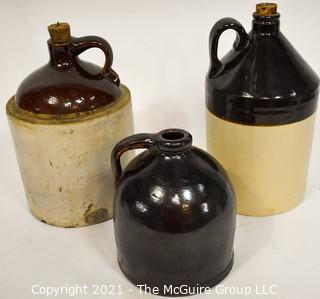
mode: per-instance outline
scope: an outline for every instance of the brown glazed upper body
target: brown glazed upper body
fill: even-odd
[[[118,76],[111,68],[113,56],[111,47],[104,39],[94,36],[89,36],[80,38],[76,38],[69,35],[69,25],[65,23],[59,24],[49,26],[51,38],[47,41],[50,55],[50,61],[28,76],[20,85],[16,93],[15,99],[18,107],[30,112],[42,114],[63,114],[83,112],[107,105],[117,99],[120,95],[120,81]],[[104,52],[106,59],[104,67],[102,68],[94,64],[80,60],[79,55],[86,50],[94,47],[99,48]],[[65,41],[61,37],[61,32],[66,36]]]
[[[209,39],[210,55],[210,67],[206,79],[206,105],[208,110],[216,116],[225,120],[246,125],[283,125],[303,120],[315,112],[317,106],[319,82],[318,76],[304,60],[280,31],[280,14],[276,12],[276,5],[271,3],[257,4],[257,11],[253,15],[252,29],[249,35],[237,20],[230,18],[224,18],[218,21],[212,28]],[[231,51],[220,61],[217,55],[219,38],[224,31],[230,29],[237,31],[237,38]]]

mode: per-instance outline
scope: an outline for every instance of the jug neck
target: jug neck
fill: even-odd
[[[253,16],[254,18],[252,24],[252,29],[253,35],[275,35],[279,34],[280,30],[280,22],[279,17],[280,19],[280,14],[278,14],[270,16],[264,16],[256,15],[254,12]]]
[[[50,64],[55,67],[59,70],[66,70],[71,68],[72,64],[72,57],[71,48],[68,44],[62,45],[57,45],[51,42],[51,40],[48,40],[47,45],[48,43],[48,47],[50,58]]]
[[[50,57],[50,64],[60,70],[68,70],[72,65],[72,55],[71,51],[72,40],[69,23],[63,23],[57,22],[59,23],[53,24],[48,26],[48,30],[51,38],[47,41]]]
[[[277,11],[277,5],[274,3],[261,3],[256,5],[256,10],[253,14],[252,31],[254,36],[257,35],[277,35],[280,31],[279,27],[280,23],[280,15]]]

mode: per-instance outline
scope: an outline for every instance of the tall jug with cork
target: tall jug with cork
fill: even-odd
[[[235,189],[237,201],[237,209],[240,214],[262,216],[284,212],[298,205],[304,196],[309,159],[312,142],[318,94],[319,78],[280,31],[280,15],[277,11],[277,5],[273,3],[257,4],[256,11],[253,15],[252,30],[248,35],[242,25],[236,19],[224,18],[215,24],[210,34],[210,67],[206,78],[207,136],[208,151],[225,166]],[[237,38],[232,49],[221,61],[217,55],[219,36],[227,29],[236,30]]]

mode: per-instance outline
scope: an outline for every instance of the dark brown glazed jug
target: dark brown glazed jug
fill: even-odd
[[[117,144],[112,152],[111,163],[115,179],[116,191],[114,205],[114,227],[117,250],[118,262],[122,271],[131,282],[145,289],[152,288],[151,292],[169,296],[189,295],[198,293],[217,284],[229,273],[233,264],[233,245],[235,229],[235,206],[233,190],[226,173],[221,165],[204,151],[192,145],[192,137],[188,132],[178,129],[168,129],[155,134],[137,134],[126,138]],[[133,159],[122,172],[120,156],[127,151],[142,148],[148,149]]]

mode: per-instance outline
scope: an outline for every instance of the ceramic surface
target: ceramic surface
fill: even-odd
[[[177,129],[168,129],[155,134],[139,134],[128,137],[115,146],[112,155],[112,165],[117,187],[114,204],[114,225],[118,259],[121,270],[134,284],[146,284],[152,287],[158,287],[162,295],[171,295],[164,291],[166,286],[178,287],[182,285],[193,286],[211,287],[223,279],[230,272],[233,262],[233,244],[235,228],[235,206],[233,190],[226,173],[221,165],[204,151],[192,145],[192,137],[188,132]],[[127,151],[135,148],[144,148],[148,149],[133,159],[123,171],[120,164],[120,156]]]

